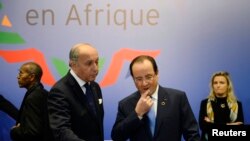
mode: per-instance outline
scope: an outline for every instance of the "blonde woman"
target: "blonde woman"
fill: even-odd
[[[207,131],[209,127],[213,124],[232,125],[239,125],[243,124],[244,120],[242,105],[240,101],[238,101],[234,93],[233,85],[230,77],[228,72],[221,71],[213,74],[211,79],[210,86],[210,92],[208,98],[205,99],[201,101],[200,107],[199,118],[199,122],[202,133],[202,138],[201,136],[202,141],[206,141],[208,137],[207,136]]]

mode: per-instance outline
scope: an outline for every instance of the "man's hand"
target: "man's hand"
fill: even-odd
[[[144,93],[142,93],[140,98],[138,102],[137,103],[135,110],[135,112],[136,112],[138,116],[142,117],[143,115],[149,111],[153,104],[153,100],[150,98],[149,93],[150,95],[150,90],[145,91]]]

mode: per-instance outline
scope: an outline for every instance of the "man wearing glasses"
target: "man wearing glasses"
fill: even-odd
[[[119,102],[118,111],[115,123],[112,130],[111,136],[114,141],[125,141],[129,139],[131,141],[181,141],[182,137],[188,141],[200,141],[199,127],[189,103],[185,92],[178,90],[170,88],[164,88],[158,84],[159,74],[158,68],[155,60],[151,56],[141,55],[132,60],[130,67],[130,73],[133,78],[135,85],[138,90],[129,96],[125,98]]]

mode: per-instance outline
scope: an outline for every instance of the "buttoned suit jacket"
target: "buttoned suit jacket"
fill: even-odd
[[[94,96],[95,105],[97,110],[97,116],[94,115],[90,108],[86,97],[81,88],[73,76],[69,72],[52,87],[49,94],[48,103],[49,116],[50,126],[52,128],[53,134],[56,140],[65,141],[104,141],[103,125],[103,121],[104,113],[102,99],[102,94],[101,90],[99,86],[96,82],[91,82],[90,85],[92,89]]]
[[[153,137],[151,133],[148,124],[148,118],[145,114],[141,120],[138,117],[135,111],[136,105],[140,97],[140,95],[138,91],[120,101],[119,103],[117,117],[114,126],[113,125],[111,136],[114,141],[124,141],[128,139],[131,141],[181,141],[182,136],[183,134],[184,139],[188,141],[199,141],[200,137],[198,124],[196,120],[187,98],[185,92],[174,89],[168,88],[164,88],[159,85],[158,96],[158,103],[155,133]]]

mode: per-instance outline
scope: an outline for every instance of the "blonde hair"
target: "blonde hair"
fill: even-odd
[[[231,122],[235,122],[237,118],[238,112],[238,108],[237,97],[235,95],[232,82],[228,72],[222,71],[220,71],[213,74],[210,83],[210,92],[208,97],[207,108],[207,113],[208,117],[213,124],[214,120],[214,113],[212,107],[211,101],[215,101],[216,99],[216,98],[213,86],[214,78],[217,76],[222,76],[226,78],[228,86],[227,95],[227,100],[228,106],[230,110],[230,118]]]
[[[213,85],[214,78],[218,76],[222,76],[226,78],[228,86],[227,95],[227,101],[233,102],[237,102],[237,98],[235,94],[232,81],[228,72],[224,71],[219,71],[217,72],[216,72],[212,75],[210,83],[210,90],[208,98],[212,100],[215,100],[215,94],[214,90]]]

